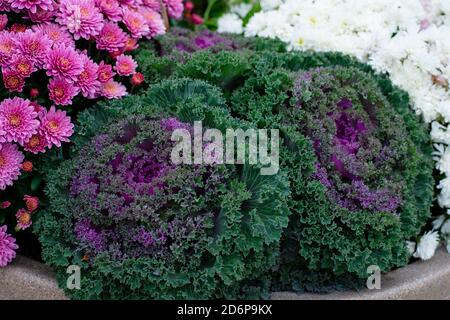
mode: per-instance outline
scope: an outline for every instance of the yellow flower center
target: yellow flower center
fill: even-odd
[[[34,147],[38,146],[40,144],[40,140],[39,137],[35,136],[32,136],[29,141],[29,143],[28,141],[29,146]]]
[[[51,120],[48,124],[49,129],[54,132],[58,130],[59,127],[57,122],[52,120],[52,122]]]
[[[59,98],[63,97],[64,95],[64,90],[61,88],[56,88],[54,91],[55,96]]]
[[[21,121],[20,117],[19,116],[19,115],[14,114],[9,117],[9,123],[10,125],[15,127],[20,125]]]
[[[70,64],[70,63],[69,59],[68,59],[64,57],[60,57],[58,61],[61,66],[65,68],[67,68]]]
[[[13,76],[9,76],[6,80],[6,83],[8,87],[15,87],[19,85],[20,81],[19,77],[17,76],[11,75]]]
[[[6,163],[6,158],[4,156],[0,155],[0,168],[4,166]]]
[[[304,38],[300,37],[298,41],[298,43],[300,46],[304,45],[305,41]]]
[[[30,67],[29,64],[22,62],[17,65],[17,70],[21,73],[28,73],[30,71]]]
[[[25,212],[23,213],[19,216],[19,220],[18,218],[20,224],[28,224],[30,222],[31,218],[30,214]]]

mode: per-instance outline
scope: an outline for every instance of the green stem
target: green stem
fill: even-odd
[[[209,19],[210,13],[212,9],[212,8],[215,4],[218,1],[216,0],[208,0],[208,5],[206,10],[204,14],[204,21],[208,21]]]

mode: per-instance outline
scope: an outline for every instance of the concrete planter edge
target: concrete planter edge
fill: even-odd
[[[371,290],[365,289],[358,292],[336,292],[324,295],[310,294],[298,294],[290,292],[276,292],[272,294],[272,300],[362,300],[423,299],[443,299],[450,300],[450,254],[441,248],[430,261],[419,261],[381,276],[381,290]],[[19,255],[14,262],[5,268],[0,269],[0,300],[62,300],[67,299],[62,290],[58,288],[52,271],[47,266]]]

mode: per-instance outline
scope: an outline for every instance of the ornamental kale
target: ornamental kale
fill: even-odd
[[[142,108],[140,99],[129,97],[115,104],[102,106],[81,115],[83,139],[76,139],[78,154],[50,173],[47,191],[51,206],[37,218],[36,228],[43,246],[43,258],[56,268],[60,285],[65,287],[67,265],[75,264],[82,267],[81,289],[66,292],[75,299],[193,299],[255,297],[267,296],[269,282],[261,280],[270,269],[276,265],[279,255],[279,242],[283,228],[287,227],[289,211],[287,206],[288,182],[282,175],[269,177],[260,176],[258,169],[246,166],[206,165],[174,165],[170,159],[174,144],[171,140],[172,131],[177,128],[193,129],[186,118],[194,115],[162,116],[152,107]],[[180,106],[193,101],[200,105],[201,96],[205,95],[204,101],[223,101],[216,89],[204,84],[202,90],[196,90],[188,97],[178,96]],[[148,92],[153,101],[169,88],[178,86],[170,81]],[[226,116],[216,113],[215,122],[228,121]],[[201,88],[202,83],[194,82],[195,88]],[[201,118],[199,106],[196,117]],[[206,118],[211,115],[205,107]]]

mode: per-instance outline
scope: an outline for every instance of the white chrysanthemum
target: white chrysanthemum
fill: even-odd
[[[230,12],[233,13],[237,14],[239,17],[244,18],[245,18],[252,8],[254,6],[251,4],[243,3],[232,7]]]
[[[440,181],[438,185],[438,189],[442,189],[438,197],[438,202],[440,206],[446,208],[450,208],[450,177],[446,177],[446,178]]]
[[[440,229],[446,218],[446,216],[444,215],[440,215],[435,219],[433,220],[432,225],[432,230],[434,231]]]
[[[224,15],[218,20],[218,32],[221,33],[234,33],[239,34],[243,33],[243,21],[237,14],[233,13],[229,13]]]
[[[433,257],[439,244],[439,234],[436,230],[432,232],[428,232],[423,235],[418,243],[416,251],[413,256],[416,258],[420,258],[422,260],[427,260]]]
[[[450,131],[448,127],[441,125],[439,122],[435,121],[431,123],[431,134],[433,141],[440,143],[445,143],[450,141]]]
[[[449,254],[450,252],[450,236],[448,239],[447,237],[446,244],[446,249]]]
[[[440,172],[450,176],[450,149],[449,147],[445,148],[443,144],[439,144],[435,145],[436,152],[433,152],[434,158],[436,162],[436,169],[440,171]]]
[[[261,5],[262,9],[266,11],[267,10],[271,10],[276,8],[280,6],[283,2],[283,0],[261,0]]]
[[[441,233],[441,234],[446,235],[450,235],[450,219],[448,219],[442,224],[441,231],[440,229]]]
[[[408,251],[411,256],[413,255],[416,249],[416,243],[412,241],[406,241],[406,246]]]

